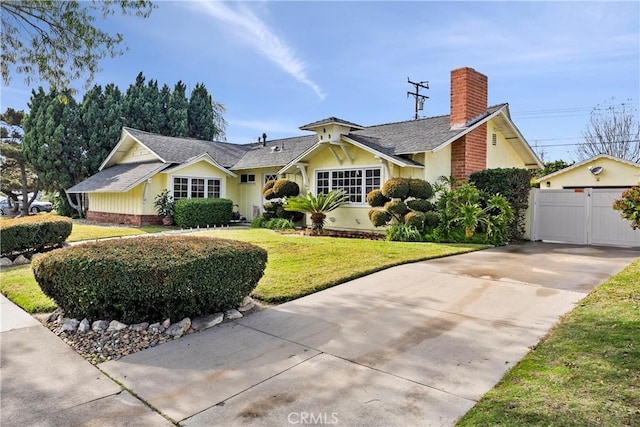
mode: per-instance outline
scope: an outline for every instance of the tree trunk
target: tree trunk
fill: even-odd
[[[312,231],[311,234],[314,235],[318,235],[323,233],[324,221],[326,217],[327,216],[323,213],[317,212],[311,214],[312,227]]]
[[[78,212],[79,218],[83,218],[82,197],[82,193],[77,193],[80,195],[76,196],[78,201],[76,202],[73,201],[70,193],[65,193],[70,206]]]

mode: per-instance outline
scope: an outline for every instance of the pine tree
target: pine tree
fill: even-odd
[[[224,138],[224,130],[226,123],[221,115],[225,110],[222,104],[213,101],[211,95],[206,88],[204,84],[198,83],[191,93],[189,101],[188,114],[188,136],[199,139],[208,140],[220,139]]]
[[[158,100],[159,103],[158,116],[156,119],[156,125],[159,134],[166,135],[170,135],[170,131],[171,127],[168,117],[169,99],[170,101],[171,91],[170,87],[166,84],[164,84],[161,89],[159,93]]]
[[[59,194],[59,200],[58,212],[64,215],[71,215],[71,209],[66,198],[65,189],[70,187],[86,178],[83,167],[84,146],[79,128],[80,123],[77,103],[69,91],[63,91],[51,90],[48,94],[40,87],[38,92],[32,90],[32,97],[29,105],[31,110],[23,122],[24,133],[23,144],[23,150],[25,157],[34,167],[45,190]]]
[[[175,86],[173,92],[170,94],[167,112],[168,124],[169,131],[166,135],[178,137],[186,137],[188,134],[188,124],[187,120],[189,103],[186,97],[186,87],[182,81],[178,81]]]
[[[124,126],[141,130],[147,130],[144,115],[144,111],[145,97],[147,92],[145,85],[145,77],[141,71],[137,76],[135,81],[127,90],[125,95],[123,112],[124,114]]]

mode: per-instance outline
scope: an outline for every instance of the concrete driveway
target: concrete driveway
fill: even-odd
[[[392,268],[274,308],[270,308],[242,319],[104,364],[99,367],[168,418],[186,426],[322,424],[329,425],[452,425],[548,332],[552,325],[591,290],[640,256],[639,250],[527,243]]]

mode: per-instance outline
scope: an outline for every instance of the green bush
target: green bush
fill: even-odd
[[[430,183],[424,180],[420,179],[415,179],[413,178],[408,180],[409,189],[408,193],[408,197],[413,197],[417,199],[430,199],[433,195],[433,189]]]
[[[0,222],[0,254],[4,255],[14,253],[35,252],[63,244],[70,234],[72,230],[72,220],[67,217],[52,215],[38,215],[4,220]]]
[[[264,228],[272,229],[276,230],[291,229],[295,228],[294,222],[289,219],[283,218],[273,218],[263,223],[262,226]]]
[[[384,209],[392,215],[396,215],[402,218],[408,210],[407,206],[403,201],[393,200],[386,203],[385,202]]]
[[[429,200],[421,199],[410,199],[405,202],[407,206],[411,211],[424,212],[422,213],[431,211],[435,209],[434,205]]]
[[[636,186],[623,192],[620,199],[614,200],[613,209],[621,211],[621,217],[626,220],[630,221],[630,225],[634,230],[640,228],[640,187]]]
[[[232,200],[219,198],[215,199],[195,198],[193,199],[180,199],[175,202],[175,223],[179,226],[183,228],[226,225],[231,221],[233,209],[233,204]]]
[[[404,217],[404,223],[409,226],[415,227],[417,229],[421,231],[424,229],[425,221],[425,214],[421,212],[408,212]]]
[[[512,240],[521,240],[524,234],[526,221],[525,214],[529,204],[529,198],[531,185],[530,182],[531,179],[530,172],[524,169],[514,168],[497,168],[476,172],[470,175],[469,181],[474,184],[480,190],[489,195],[500,194],[506,198],[513,211],[513,219],[509,226],[509,238]]]
[[[389,227],[386,231],[387,240],[391,241],[412,242],[417,242],[424,241],[421,232],[415,227],[410,225],[404,224],[394,224]]]
[[[381,210],[375,209],[371,209],[368,213],[369,218],[373,225],[377,227],[383,226],[387,224],[387,222],[391,220],[391,216],[388,212]]]
[[[402,178],[392,178],[384,183],[381,189],[382,194],[386,197],[390,199],[404,199],[408,197],[409,191],[409,184],[408,179]]]
[[[274,194],[276,198],[294,197],[300,194],[300,190],[299,185],[291,180],[281,179],[276,181],[272,188]]]
[[[251,228],[264,228],[263,225],[268,221],[261,215],[260,215],[256,217],[251,221]]]
[[[36,280],[44,293],[53,299],[71,317],[92,319],[115,319],[128,323],[159,321],[168,318],[179,319],[217,312],[235,307],[254,289],[263,274],[267,259],[266,250],[250,244],[231,240],[188,236],[161,236],[144,238],[111,240],[74,246],[51,251],[33,260],[33,269]]]
[[[433,211],[428,211],[430,212],[424,212],[425,218],[425,228],[430,229],[437,227],[440,221],[440,217],[437,212]]]
[[[383,195],[381,190],[373,190],[367,194],[367,203],[372,207],[383,207],[390,199],[386,197]]]

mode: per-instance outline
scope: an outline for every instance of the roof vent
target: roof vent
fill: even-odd
[[[271,149],[271,153],[274,153],[279,151],[279,147],[277,146],[272,146]]]

